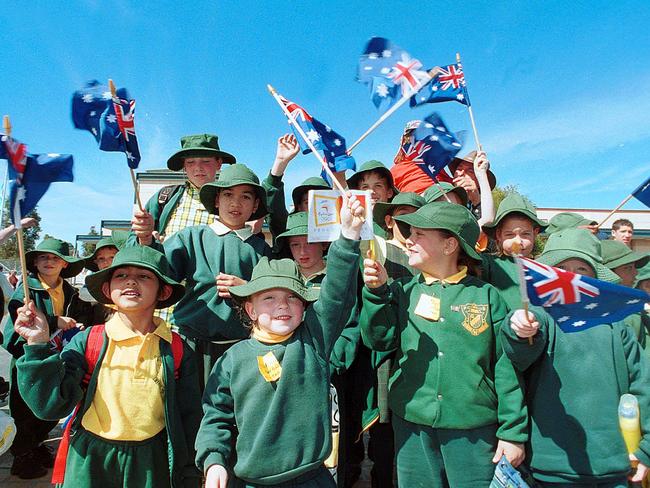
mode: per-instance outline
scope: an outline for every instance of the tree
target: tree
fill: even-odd
[[[23,240],[26,252],[34,249],[39,238],[41,230],[40,224],[41,218],[38,213],[38,207],[28,214],[27,217],[33,217],[36,221],[36,225],[29,228],[23,229]],[[0,245],[0,259],[9,260],[18,260],[18,246],[16,237],[15,235]],[[7,199],[1,225],[1,229],[11,225],[9,202],[9,199]]]
[[[96,246],[96,242],[84,242],[82,246],[82,256],[85,257],[92,255],[95,250]],[[96,230],[95,226],[91,226],[88,235],[92,235],[95,236],[100,234],[96,231]]]

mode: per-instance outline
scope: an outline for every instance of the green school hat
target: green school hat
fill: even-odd
[[[270,260],[265,255],[255,266],[253,269],[251,280],[245,284],[229,288],[231,295],[240,301],[254,294],[267,290],[275,288],[281,288],[289,290],[297,294],[306,302],[312,302],[318,300],[319,289],[305,287],[297,266],[293,260],[285,258],[285,259]]]
[[[617,283],[621,280],[618,276],[603,264],[601,249],[601,242],[590,232],[585,229],[567,229],[551,234],[546,244],[543,252],[536,260],[550,266],[556,266],[566,260],[574,258],[580,259],[586,262],[594,269],[597,279],[613,283]]]
[[[455,157],[448,165],[452,176],[452,178],[458,166],[463,162],[468,162],[473,164],[477,151],[472,151],[462,157]],[[497,180],[495,176],[489,168],[487,174],[488,181],[491,189],[495,189]]]
[[[185,287],[181,284],[169,277],[170,273],[168,262],[164,254],[148,246],[130,246],[124,248],[117,253],[114,258],[111,266],[100,271],[88,275],[85,279],[85,283],[91,295],[100,303],[105,304],[109,304],[113,303],[110,298],[106,297],[102,291],[102,285],[110,279],[114,271],[120,267],[131,266],[146,269],[154,273],[162,283],[172,287],[172,293],[168,299],[163,301],[158,302],[156,308],[165,308],[172,305],[182,298],[185,292]]]
[[[425,205],[414,213],[395,217],[395,220],[414,227],[425,229],[437,229],[446,230],[452,233],[459,241],[463,250],[470,258],[481,261],[481,256],[475,251],[475,246],[480,234],[480,229],[476,220],[469,210],[463,206],[447,202],[433,202]],[[410,234],[409,232],[401,232],[406,236]]]
[[[464,188],[455,186],[448,182],[439,182],[439,184],[435,184],[427,189],[422,195],[428,204],[429,203],[436,201],[444,195],[451,192],[456,193],[461,200],[463,206],[466,206],[468,201],[468,196],[466,191]]]
[[[85,258],[85,268],[93,272],[98,271],[98,268],[94,261],[99,250],[106,247],[115,247],[118,251],[123,247],[128,237],[129,233],[125,231],[114,230],[110,236],[104,237],[97,242],[94,252],[89,256]]]
[[[203,156],[222,158],[224,164],[233,164],[237,162],[235,156],[221,150],[218,143],[218,136],[211,134],[198,134],[194,135],[183,136],[180,141],[181,145],[181,149],[172,155],[167,161],[167,165],[170,170],[179,171],[183,168],[185,158]]]
[[[55,255],[67,262],[68,266],[60,272],[61,278],[69,278],[77,275],[84,269],[84,259],[70,256],[70,248],[67,242],[54,238],[46,238],[37,245],[36,249],[25,253],[26,263],[27,269],[34,274],[38,273],[35,262],[36,257],[40,254],[46,253]]]
[[[351,189],[358,189],[362,175],[372,171],[376,171],[386,178],[389,183],[390,188],[393,190],[393,197],[399,193],[399,190],[395,187],[392,174],[388,168],[382,163],[376,160],[369,160],[361,165],[358,171],[351,176],[347,180],[348,187]]]
[[[253,187],[259,200],[259,204],[257,210],[246,220],[256,220],[268,214],[266,203],[266,190],[260,185],[258,176],[245,165],[240,163],[230,165],[221,171],[218,181],[207,183],[202,186],[199,194],[201,202],[208,211],[213,214],[217,214],[216,201],[217,192],[221,189],[230,188],[240,185],[249,185]]]
[[[288,216],[286,228],[286,231],[277,236],[276,241],[279,247],[285,245],[287,238],[293,236],[304,236],[308,235],[308,217],[307,212],[297,212]]]
[[[410,206],[419,209],[427,203],[423,197],[413,192],[403,192],[397,194],[391,201],[390,203],[386,203],[380,202],[376,203],[373,209],[373,218],[374,222],[382,226],[385,226],[385,216],[393,211],[400,206]]]
[[[638,288],[641,281],[650,280],[650,263],[649,263],[638,269],[637,277],[636,278],[635,287]]]
[[[328,185],[327,181],[320,177],[310,177],[305,180],[298,186],[293,189],[292,194],[292,199],[295,210],[302,199],[304,194],[310,190],[314,189],[317,190],[328,190],[332,188]]]
[[[538,218],[536,212],[536,208],[528,199],[517,193],[511,193],[502,200],[498,207],[494,221],[490,224],[485,224],[482,226],[483,230],[488,236],[493,237],[496,229],[504,218],[511,214],[515,213],[520,214],[532,221],[535,227],[539,227],[542,231],[548,226],[547,222]]]
[[[628,246],[621,242],[611,239],[601,241],[601,251],[603,260],[603,264],[613,271],[616,268],[627,264],[634,263],[636,268],[641,268],[647,264],[650,259],[650,255],[645,255],[632,250]]]
[[[548,226],[544,232],[548,235],[570,228],[577,228],[581,226],[595,225],[598,222],[587,219],[578,213],[570,212],[561,212],[552,217],[549,221]]]

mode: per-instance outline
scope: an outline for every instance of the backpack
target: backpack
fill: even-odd
[[[102,349],[104,345],[105,329],[105,324],[92,326],[88,333],[85,351],[85,357],[88,367],[87,371],[82,380],[83,390],[87,389],[90,379],[94,371]],[[64,480],[67,457],[69,447],[71,427],[84,400],[82,399],[77,405],[67,421],[59,447],[57,451],[51,482],[54,484],[62,484]],[[174,367],[174,378],[178,380],[180,367],[183,356],[183,344],[180,335],[172,331],[172,341],[171,345]]]
[[[172,197],[174,195],[185,185],[169,185],[161,188],[158,194],[158,208],[159,214],[162,213],[163,209]]]

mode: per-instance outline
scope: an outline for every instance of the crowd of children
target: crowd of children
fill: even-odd
[[[295,136],[281,136],[271,170],[264,180],[219,147],[217,135],[201,134],[181,138],[181,150],[168,158],[168,168],[187,174],[186,184],[162,188],[133,218],[132,234],[103,238],[85,261],[71,256],[66,243],[49,237],[27,254],[28,296],[21,283],[11,297],[3,345],[12,355],[10,410],[17,427],[12,474],[24,479],[41,477],[54,466],[53,482],[66,486],[255,488],[263,486],[351,488],[359,480],[365,456],[371,461],[371,487],[490,487],[496,464],[504,459],[524,473],[530,487],[623,487],[643,479],[650,465],[650,311],[573,334],[565,333],[542,307],[523,308],[516,257],[530,257],[548,265],[630,287],[650,291],[650,256],[631,250],[632,222],[615,221],[611,239],[599,241],[597,224],[574,213],[562,213],[547,222],[539,218],[533,204],[517,193],[508,194],[495,209],[492,192],[497,182],[485,153],[477,151],[455,159],[435,182],[414,166],[367,161],[346,181],[349,189],[370,191],[367,202],[348,193],[342,196],[339,238],[332,243],[309,242],[309,191],[330,189],[326,180],[312,176],[291,191],[291,208],[285,206],[283,176],[299,149]],[[617,407],[623,393],[633,393],[639,401],[642,436],[637,450],[629,454],[618,426]],[[57,456],[42,444],[57,421],[70,415]],[[80,273],[85,265],[90,271],[80,292],[64,280]],[[360,242],[362,225],[372,215],[375,239]],[[271,238],[260,231],[266,220]]]

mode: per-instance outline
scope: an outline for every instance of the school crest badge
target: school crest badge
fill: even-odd
[[[462,324],[465,329],[475,336],[477,336],[489,328],[487,321],[488,305],[482,305],[470,303],[471,304],[464,304],[459,306],[460,311],[463,313],[464,319]]]

